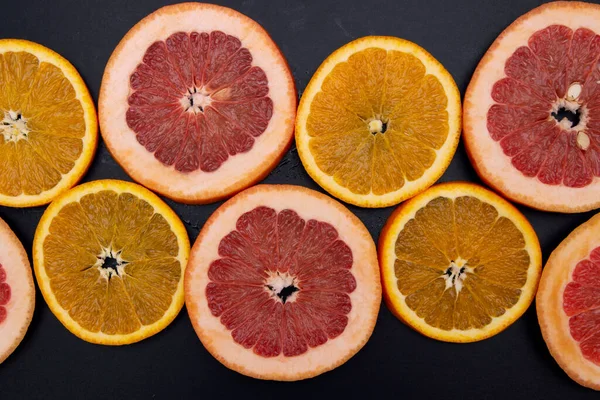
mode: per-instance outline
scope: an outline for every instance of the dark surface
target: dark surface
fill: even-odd
[[[570,398],[597,398],[597,394],[572,382],[552,359],[542,339],[533,305],[523,317],[503,333],[479,343],[461,345],[444,343],[426,338],[404,326],[382,305],[378,322],[371,340],[356,356],[338,369],[311,380],[288,384],[253,380],[226,369],[207,352],[197,338],[185,310],[162,332],[140,343],[124,347],[107,347],[85,343],[68,332],[52,314],[38,292],[35,315],[24,342],[0,368],[0,399],[52,398],[102,399],[165,398],[320,398],[390,396],[397,398]],[[367,35],[394,35],[416,42],[432,53],[452,73],[463,95],[475,66],[497,35],[517,17],[541,3],[533,0],[491,1],[424,1],[364,0],[360,1],[232,0],[219,2],[254,18],[268,30],[289,61],[300,95],[319,64],[334,50],[353,39]],[[81,73],[96,101],[104,67],[112,51],[124,34],[142,18],[168,2],[160,1],[49,1],[45,0],[13,1],[1,0],[0,37],[24,38],[46,45],[71,61]],[[566,215],[543,213],[521,207],[539,235],[545,260],[553,249],[574,228],[593,214]],[[21,210],[0,207],[0,215],[14,230],[30,253],[34,230],[45,208]],[[292,183],[320,190],[304,170],[293,147],[279,165],[266,179],[266,183]],[[219,205],[189,206],[168,201],[185,223],[192,242],[208,217]],[[129,179],[100,142],[98,152],[85,181],[107,178]],[[478,181],[461,145],[442,181],[463,180]],[[375,240],[393,208],[373,210],[350,207],[364,222]]]

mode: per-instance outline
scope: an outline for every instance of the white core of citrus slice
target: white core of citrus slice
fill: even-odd
[[[595,176],[589,185],[577,189],[562,185],[547,185],[535,178],[527,177],[512,165],[510,157],[505,155],[500,144],[491,137],[487,128],[487,114],[490,107],[496,103],[491,97],[493,85],[505,76],[505,61],[521,46],[526,46],[531,35],[551,25],[563,25],[575,30],[579,28],[587,28],[600,35],[600,7],[582,2],[553,2],[539,7],[516,20],[498,37],[484,56],[476,70],[465,95],[464,106],[464,136],[468,151],[475,167],[485,181],[513,200],[542,210],[564,212],[579,212],[597,208],[600,204],[600,179]]]
[[[6,319],[0,323],[0,364],[15,350],[23,338],[31,321],[35,304],[35,292],[31,268],[25,251],[19,240],[5,222],[0,218],[0,263],[6,274],[6,282],[10,287],[11,293],[10,300],[4,306],[7,311]]]
[[[199,3],[183,3],[164,7],[142,20],[130,30],[116,48],[108,63],[103,77],[99,102],[99,118],[103,137],[111,153],[131,177],[146,186],[173,199],[188,203],[204,203],[220,199],[245,188],[263,178],[283,155],[292,139],[296,108],[296,92],[293,78],[286,61],[267,33],[258,23],[235,11],[224,7]],[[237,37],[253,57],[252,65],[260,67],[267,76],[269,87],[269,96],[273,102],[273,114],[265,131],[255,139],[254,145],[250,151],[230,156],[215,172],[207,173],[198,169],[190,173],[181,173],[174,168],[161,163],[137,141],[135,132],[130,129],[126,121],[130,91],[130,77],[142,60],[147,49],[156,41],[163,41],[176,32],[220,32]]]
[[[193,325],[202,342],[212,355],[229,368],[254,378],[289,381],[309,378],[330,370],[344,363],[364,346],[371,335],[376,321],[381,301],[381,286],[375,244],[362,222],[336,201],[318,192],[300,187],[284,185],[258,185],[239,194],[228,201],[213,214],[204,226],[192,250],[185,278],[186,305]],[[348,319],[348,323],[342,334],[297,356],[287,357],[282,353],[274,357],[262,357],[232,340],[231,332],[221,322],[219,318],[212,315],[205,292],[209,281],[208,270],[212,262],[220,258],[218,250],[222,238],[236,229],[236,223],[241,215],[260,206],[270,207],[278,212],[287,209],[294,210],[304,220],[314,219],[331,224],[337,231],[340,239],[350,247],[353,257],[351,272],[356,280],[356,289],[349,294],[352,306]]]

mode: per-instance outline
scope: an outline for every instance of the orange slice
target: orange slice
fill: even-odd
[[[189,241],[184,226],[175,213],[153,193],[138,185],[124,181],[102,180],[81,185],[60,196],[46,210],[36,230],[33,248],[34,268],[39,287],[50,309],[69,331],[87,341],[100,344],[121,345],[139,341],[164,329],[177,315],[183,304],[183,276],[189,253]]]
[[[416,44],[399,38],[371,36],[358,39],[338,49],[326,59],[316,72],[303,94],[298,111],[296,126],[296,143],[301,160],[311,177],[328,192],[346,202],[363,207],[383,207],[396,204],[426,189],[441,176],[449,164],[459,142],[461,119],[460,94],[452,77],[437,60]]]
[[[97,144],[97,121],[93,101],[81,77],[72,65],[60,55],[38,44],[23,40],[11,39],[0,39],[0,205],[16,207],[28,207],[46,204],[59,194],[69,189],[83,176],[90,164]]]
[[[0,218],[0,364],[17,348],[24,337],[31,321],[33,314],[35,302],[35,292],[31,268],[27,255],[20,241],[4,221]]]
[[[422,334],[439,340],[453,342],[473,342],[493,336],[506,328],[522,315],[533,300],[541,271],[541,250],[536,234],[524,216],[509,203],[493,193],[477,185],[466,183],[448,183],[435,186],[400,206],[390,217],[380,236],[379,253],[385,298],[389,308],[397,317]]]
[[[501,33],[481,60],[466,91],[464,103],[464,131],[465,145],[475,169],[484,181],[510,199],[540,210],[563,212],[581,212],[600,207],[600,109],[598,105],[600,101],[600,70],[597,65],[600,54],[600,5],[571,1],[556,1],[540,6],[520,17]]]
[[[564,371],[574,380],[584,386],[600,391],[600,239],[600,215],[596,215],[573,231],[553,252],[546,263],[541,279],[536,301],[538,318],[544,339],[552,355]]]
[[[227,197],[261,180],[274,168],[291,144],[297,103],[295,84],[286,60],[268,34],[258,23],[231,9],[215,5],[190,2],[163,7],[142,20],[129,31],[114,51],[108,63],[103,77],[99,101],[99,116],[102,134],[108,148],[117,161],[134,180],[170,198],[187,203],[208,203]]]
[[[283,185],[259,185],[242,192],[221,206],[206,222],[193,248],[185,278],[186,307],[199,338],[211,354],[226,366],[245,375],[262,379],[291,381],[313,377],[343,364],[364,346],[373,331],[381,301],[381,287],[375,246],[369,232],[357,217],[339,203],[327,196],[302,187]]]

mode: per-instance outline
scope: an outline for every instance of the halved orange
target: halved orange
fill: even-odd
[[[99,116],[102,135],[112,155],[132,178],[151,189],[175,200],[187,203],[207,203],[231,196],[264,178],[277,164],[292,143],[297,101],[295,84],[286,60],[267,32],[256,22],[239,12],[218,5],[189,2],[162,7],[143,19],[128,32],[114,51],[105,69],[99,99]]]
[[[426,189],[441,176],[449,164],[458,144],[461,126],[460,94],[452,77],[437,60],[416,44],[399,38],[372,36],[355,40],[332,53],[317,70],[303,94],[299,107],[296,124],[296,143],[301,160],[311,177],[328,192],[346,202],[363,207],[383,207],[396,204]]]
[[[87,341],[100,344],[115,345],[127,344],[141,340],[162,330],[175,318],[183,304],[183,276],[189,254],[189,241],[184,226],[175,213],[153,193],[134,183],[111,180],[102,180],[83,184],[61,195],[46,210],[36,230],[33,248],[34,268],[39,287],[50,309],[69,331]]]
[[[59,194],[69,189],[83,176],[90,164],[97,144],[97,121],[93,101],[82,79],[76,70],[67,60],[48,48],[25,40],[0,39],[0,205],[16,207],[30,207],[48,203]]]
[[[474,184],[454,182],[437,185],[401,205],[390,217],[380,236],[379,253],[385,298],[389,308],[397,317],[422,334],[439,340],[453,342],[469,342],[481,340],[499,333],[521,316],[533,300],[541,271],[541,249],[535,232],[523,215],[509,203],[490,191]]]
[[[193,248],[185,278],[186,306],[196,332],[207,350],[224,365],[242,374],[261,379],[290,381],[310,378],[330,370],[346,362],[366,344],[374,328],[381,303],[381,286],[375,245],[368,231],[359,219],[340,203],[321,193],[301,187],[288,185],[259,185],[242,192],[223,204],[206,222]]]
[[[538,318],[544,339],[552,355],[563,370],[574,380],[584,386],[600,391],[600,238],[600,215],[596,215],[573,231],[553,252],[546,263],[540,282],[536,300]]]
[[[32,319],[35,303],[35,291],[31,268],[26,252],[18,238],[4,221],[0,218],[0,365],[15,350],[24,337]]]

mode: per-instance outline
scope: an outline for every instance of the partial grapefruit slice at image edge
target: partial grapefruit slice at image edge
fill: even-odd
[[[459,343],[479,341],[500,333],[518,319],[527,309],[533,300],[541,272],[541,249],[535,232],[524,216],[511,204],[494,193],[478,185],[464,182],[450,182],[436,185],[399,206],[389,218],[381,233],[378,248],[385,300],[388,307],[401,321],[422,334],[438,340]]]
[[[322,187],[334,196],[348,203],[363,207],[384,207],[397,204],[421,192],[433,184],[446,170],[456,150],[460,137],[462,112],[459,91],[450,73],[426,50],[414,43],[400,38],[380,36],[367,36],[353,41],[334,51],[318,68],[303,94],[300,102],[296,124],[296,142],[300,158],[309,175]]]
[[[193,247],[185,278],[186,307],[195,330],[206,349],[225,366],[242,374],[260,379],[290,381],[310,378],[342,365],[363,347],[371,335],[375,325],[381,301],[381,286],[375,246],[369,232],[358,218],[338,202],[323,194],[303,187],[287,185],[258,185],[240,193],[221,206],[207,221]]]
[[[15,207],[33,207],[49,203],[58,195],[74,186],[88,170],[96,150],[98,134],[98,125],[94,103],[85,83],[73,65],[59,54],[37,43],[18,39],[0,39],[0,127],[0,205]]]
[[[140,21],[122,39],[109,60],[102,81],[99,102],[99,117],[102,135],[111,154],[132,178],[151,189],[177,201],[199,204],[223,199],[261,180],[273,169],[290,146],[293,136],[297,99],[295,84],[286,60],[268,34],[258,23],[231,9],[215,5],[198,3],[182,3],[161,8]]]
[[[18,347],[24,337],[32,319],[35,305],[35,291],[31,267],[24,248],[19,240],[6,223],[0,218],[0,364]]]
[[[552,253],[544,268],[536,298],[537,312],[542,334],[550,352],[561,368],[574,380],[582,385],[600,391],[600,334],[598,328],[600,321],[600,215],[596,215],[570,233]]]
[[[33,246],[34,269],[40,291],[53,314],[74,335],[91,343],[107,345],[125,345],[140,341],[161,331],[173,321],[180,311],[184,302],[183,276],[189,255],[190,244],[184,225],[174,211],[155,194],[138,184],[115,180],[97,180],[79,185],[55,199],[44,213],[36,230]]]
[[[484,181],[512,200],[540,210],[563,212],[581,212],[600,207],[600,109],[597,105],[600,100],[598,60],[600,53],[600,6],[579,2],[554,2],[540,6],[517,19],[496,39],[480,62],[467,89],[464,102],[464,136],[466,148],[475,169]],[[560,118],[569,115],[559,123],[553,114]]]

